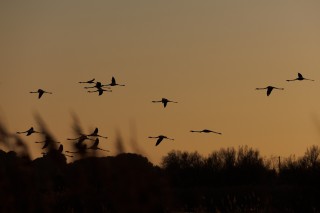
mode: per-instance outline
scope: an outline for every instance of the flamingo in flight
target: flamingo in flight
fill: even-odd
[[[38,93],[38,99],[40,99],[44,93],[51,94],[52,94],[52,92],[48,92],[41,89],[36,90],[38,91],[32,91],[29,93]]]
[[[109,150],[105,150],[98,147],[99,143],[99,138],[96,138],[96,139],[93,145],[87,149],[99,150],[109,152]]]
[[[94,140],[89,138],[85,135],[81,135],[79,138],[71,139],[67,139],[70,140],[79,140],[74,144],[74,148],[79,151],[64,151],[67,153],[75,153],[86,154],[87,146],[86,144],[83,144],[84,139],[85,140],[89,140],[94,141]]]
[[[58,149],[58,150],[62,155],[63,153],[62,154],[63,151],[63,146],[61,143]],[[73,157],[75,156],[64,154],[65,156],[69,157]],[[66,152],[67,152],[67,151],[66,150]]]
[[[61,153],[63,152],[63,146],[61,143],[59,147],[56,151],[57,151],[61,154],[62,154],[68,157],[74,157],[74,156]],[[48,152],[42,152],[41,154],[44,156],[48,154]]]
[[[78,151],[64,151],[67,153],[75,153],[86,154],[87,152],[86,153],[87,147],[87,145],[85,144],[81,144],[77,143],[76,142],[75,147]]]
[[[126,86],[124,84],[120,84],[116,83],[116,79],[113,77],[112,76],[111,83],[103,86]]]
[[[172,103],[177,103],[179,102],[172,101],[165,98],[163,98],[159,101],[151,101],[154,103],[163,103],[164,109],[170,101]]]
[[[49,138],[47,138],[43,141],[37,142],[34,143],[44,143],[43,147],[41,148],[43,149],[47,148],[49,145],[49,144],[53,143],[57,143],[60,144],[60,142],[54,141]]]
[[[95,78],[92,79],[87,81],[81,81],[77,83],[86,83],[91,84],[95,83],[94,80],[95,82]]]
[[[90,87],[83,87],[86,89],[93,88],[97,88],[97,89],[101,88],[101,90],[103,86],[104,87],[107,85],[104,85],[100,82],[96,82],[96,84],[94,86]],[[106,88],[111,89],[109,87]]]
[[[294,79],[290,80],[287,80],[288,82],[293,81],[300,80],[298,81],[306,80],[313,81],[315,80],[304,78],[303,75],[300,73],[298,73],[298,77]]]
[[[148,138],[158,138],[157,142],[156,142],[155,146],[158,146],[163,140],[164,139],[173,140],[175,139],[167,138],[169,137],[162,135],[158,135],[160,136],[154,137],[149,136]]]
[[[109,137],[99,135],[98,133],[99,129],[98,128],[94,128],[96,129],[93,131],[94,132],[86,136],[91,136],[105,138],[106,139]]]
[[[93,91],[88,91],[88,93],[91,93],[98,92],[99,96],[101,96],[105,90],[107,92],[112,92],[112,90],[106,90],[102,88],[98,88],[97,90]]]
[[[271,93],[273,89],[284,90],[284,88],[280,88],[271,86],[268,86],[264,88],[256,88],[256,90],[262,90],[266,89],[267,91],[267,95],[268,97]]]
[[[88,140],[92,140],[93,142],[93,139],[88,138],[87,135],[81,135],[80,137],[72,139],[68,138],[66,139],[69,140],[74,140],[74,141],[78,140],[77,143],[79,145],[81,145],[83,141]]]
[[[26,136],[29,136],[34,133],[43,133],[41,132],[35,131],[33,127],[32,127],[26,131],[21,132],[17,132],[15,133],[20,134],[27,133]]]
[[[190,132],[204,133],[211,133],[220,134],[220,135],[223,133],[212,131],[213,130],[204,129],[199,131],[197,130],[191,130]]]

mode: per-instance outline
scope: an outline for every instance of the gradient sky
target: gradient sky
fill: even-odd
[[[205,155],[222,148],[246,145],[259,149],[263,156],[277,155],[286,156],[293,154],[300,156],[313,144],[320,145],[320,95],[320,1],[275,0],[261,1],[246,0],[212,1],[193,1],[189,0],[171,1],[127,0],[101,1],[70,0],[66,1],[20,0],[5,0],[0,2],[0,112],[2,120],[11,132],[27,130],[31,126],[37,127],[33,114],[38,112],[46,122],[52,134],[68,148],[67,137],[72,137],[72,112],[78,115],[82,128],[88,133],[98,126],[101,134],[110,137],[100,142],[101,147],[110,149],[112,154],[116,154],[115,141],[118,133],[122,137],[127,152],[134,152],[138,149],[154,163],[159,163],[162,157],[172,150],[195,151]],[[109,83],[112,76],[127,86],[115,88],[113,92],[101,95],[87,93],[78,82],[95,78],[103,83]],[[28,143],[34,157],[40,156],[41,145],[35,143],[39,136],[23,137]],[[284,87],[285,91],[274,91],[268,98],[264,91],[256,91],[255,87],[265,87],[269,85]],[[165,141],[155,148],[155,141],[147,137],[161,134],[174,138],[176,141]],[[191,134],[189,130],[205,128],[220,131],[223,135],[207,134]],[[177,101],[165,109],[159,104],[152,104],[151,100],[158,100],[164,97]],[[29,92],[39,88],[50,91],[54,95],[45,95],[39,100]],[[288,82],[284,80],[296,78],[298,72],[317,81]],[[137,141],[138,147],[132,147],[131,140]]]

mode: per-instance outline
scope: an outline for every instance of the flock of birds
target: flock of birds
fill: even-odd
[[[67,153],[80,153],[84,152],[88,149],[106,151],[104,152],[109,152],[109,150],[101,149],[99,146],[99,138],[107,139],[109,137],[98,135],[98,128],[96,128],[92,133],[88,134],[79,133],[79,137],[71,139],[69,137],[67,140],[75,141],[75,146],[77,149],[77,151],[64,151]],[[84,84],[94,84],[93,86],[89,86],[83,87],[86,89],[97,89],[95,90],[88,90],[87,93],[93,93],[97,92],[99,96],[106,92],[112,92],[111,87],[118,86],[126,86],[123,84],[118,84],[113,76],[110,83],[105,85],[98,81],[96,83],[95,78],[87,81],[81,81],[77,83]],[[157,139],[155,146],[158,146],[164,139],[171,140],[175,140],[172,138],[170,138],[164,135],[160,135],[158,136],[153,136],[147,137],[153,139]],[[166,99],[165,97],[160,100],[152,101],[152,103],[162,103],[165,109],[169,103],[178,103],[178,102]],[[256,88],[256,90],[267,90],[267,96],[269,96],[274,89],[281,90],[285,90],[282,88],[272,86],[268,86],[264,88]],[[61,143],[56,141],[52,141],[51,139],[46,137],[46,140],[34,143],[44,143],[42,150],[48,147],[50,143]],[[221,135],[222,133],[214,131],[207,129],[201,130],[192,130],[189,132],[196,133],[213,133]],[[22,134],[26,133],[26,136],[29,136],[34,133],[43,133],[35,130],[32,126],[31,128],[25,131],[21,132],[17,132],[17,134]],[[52,94],[52,92],[48,92],[42,89],[38,89],[37,91],[33,91],[29,93],[38,93],[39,100],[44,94]],[[304,80],[315,81],[311,79],[304,78],[302,74],[298,72],[298,77],[294,79],[288,80],[288,82],[295,81],[300,81]],[[91,146],[87,147],[84,143],[85,140],[90,140],[95,142]],[[62,153],[63,149],[62,143],[57,150]],[[74,157],[71,155],[67,155],[65,156]]]
[[[256,90],[262,90],[266,89],[267,91],[267,96],[269,96],[273,90],[273,89],[284,90],[284,88],[280,88],[272,86],[268,86],[264,88],[256,88]],[[298,73],[298,77],[294,79],[289,80],[285,80],[289,82],[292,81],[299,81],[306,80],[313,81],[315,80],[304,78],[303,75],[300,73]]]

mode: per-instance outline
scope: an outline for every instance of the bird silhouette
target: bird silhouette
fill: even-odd
[[[63,145],[61,143],[58,149],[58,150],[61,154],[63,151]]]
[[[271,86],[268,86],[264,88],[256,88],[256,90],[262,90],[266,89],[267,91],[267,95],[268,97],[271,93],[273,89],[284,90],[284,88],[280,88]]]
[[[163,139],[173,140],[175,139],[167,138],[169,137],[162,135],[161,135],[154,137],[150,136],[147,138],[158,138],[157,142],[156,142],[155,146],[158,146],[161,142]]]
[[[63,149],[64,149],[62,144],[61,143],[58,149],[58,150],[62,155],[63,153]],[[64,154],[65,156],[69,157],[73,157],[75,156]]]
[[[55,143],[61,144],[59,143],[61,142],[55,141],[54,142],[51,138],[47,138],[43,141],[35,142],[36,143],[44,143],[43,147],[40,149],[43,149],[47,148],[50,144]]]
[[[77,143],[76,142],[75,147],[78,151],[64,151],[67,153],[76,153],[85,154],[87,153],[86,149],[87,151],[87,145],[85,144],[81,144]]]
[[[85,135],[81,134],[83,135],[80,135],[80,137],[71,139],[69,138],[66,139],[68,140],[72,140],[76,141],[77,140],[76,144],[80,145],[84,142],[82,141],[88,140],[92,140],[92,141],[94,140],[87,137],[89,136]]]
[[[95,82],[97,83],[93,86],[89,87],[83,87],[86,89],[93,88],[97,88],[97,89],[101,88],[101,90],[104,86],[105,87],[111,89],[108,87],[105,86],[107,85],[104,85],[100,82]]]
[[[93,131],[94,132],[86,136],[91,136],[105,138],[106,139],[109,137],[99,135],[98,133],[99,129],[98,128],[94,128],[96,129]]]
[[[111,83],[103,86],[126,86],[124,84],[120,84],[116,83],[116,79],[113,77],[112,76]]]
[[[285,80],[289,82],[292,81],[293,81],[300,80],[298,81],[306,80],[313,81],[315,80],[304,78],[303,75],[300,73],[298,73],[298,77],[295,79],[289,80]]]
[[[26,131],[21,132],[17,132],[15,133],[20,134],[27,133],[26,136],[29,136],[34,133],[40,133],[41,135],[42,132],[35,131],[33,127],[32,127]]]
[[[95,78],[92,79],[87,81],[81,81],[77,83],[86,83],[91,84],[95,83],[94,80],[95,82]]]
[[[190,132],[205,133],[211,133],[220,134],[220,135],[223,133],[213,131],[211,130],[206,129],[202,130],[191,130]]]
[[[87,149],[99,150],[109,152],[109,150],[105,150],[98,147],[99,143],[99,138],[96,138],[94,144],[90,147]]]
[[[40,99],[44,93],[51,94],[52,94],[52,92],[48,92],[41,89],[36,90],[38,91],[33,91],[29,93],[38,93],[38,99]]]
[[[102,88],[98,88],[97,90],[93,91],[88,91],[88,93],[91,93],[98,92],[99,96],[101,96],[105,90],[107,92],[112,92],[112,90],[106,90]]]
[[[154,103],[163,103],[163,105],[164,109],[167,105],[167,103],[171,102],[172,103],[177,103],[179,102],[172,101],[165,98],[163,98],[159,101],[151,101]]]

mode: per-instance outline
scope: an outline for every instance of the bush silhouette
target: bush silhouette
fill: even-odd
[[[245,146],[225,148],[215,151],[205,157],[196,152],[172,151],[162,158],[161,166],[155,166],[144,156],[132,153],[122,153],[115,156],[101,157],[85,152],[79,154],[80,159],[68,164],[65,155],[53,144],[48,147],[47,154],[31,161],[27,145],[21,138],[11,134],[0,124],[0,145],[6,150],[13,150],[6,152],[0,149],[0,212],[320,212],[319,184],[320,174],[320,150],[318,146],[312,146],[308,148],[303,156],[299,158],[292,156],[285,158],[279,158],[278,169],[271,168],[270,159],[263,158],[258,150]],[[38,121],[42,126],[41,131],[45,132],[44,137],[54,141],[53,137],[46,128],[42,120],[38,117]],[[76,131],[81,131],[79,125]]]

